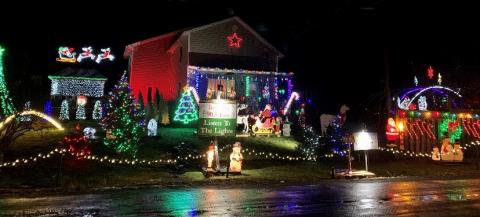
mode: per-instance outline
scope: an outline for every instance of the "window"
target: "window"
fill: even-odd
[[[224,98],[235,99],[236,95],[235,86],[235,81],[233,80],[217,79],[208,79],[208,85],[207,92],[206,96],[208,100],[214,97],[217,97],[217,95],[220,95],[219,98]]]

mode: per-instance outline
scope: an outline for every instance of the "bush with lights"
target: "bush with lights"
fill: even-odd
[[[140,115],[136,115],[138,106],[135,102],[131,92],[126,74],[124,74],[118,83],[108,95],[107,110],[106,116],[102,119],[101,124],[103,128],[107,133],[104,143],[105,145],[114,149],[119,153],[136,156],[135,155],[138,149],[138,145],[141,136],[144,130],[140,123],[144,118]]]
[[[297,150],[303,155],[308,158],[316,158],[321,155],[325,154],[325,145],[323,141],[323,139],[315,130],[312,126],[308,125],[300,132],[299,139],[300,143],[297,147]]]
[[[87,137],[83,135],[79,125],[77,124],[75,128],[73,133],[65,136],[61,142],[61,148],[66,149],[68,153],[69,153],[73,156],[74,156],[78,159],[83,159],[84,156],[90,156],[91,154],[91,149],[89,145],[89,142]]]
[[[327,130],[325,138],[325,143],[327,147],[328,150],[332,153],[337,154],[343,157],[348,149],[348,147],[345,143],[345,132],[343,120],[341,116],[337,114],[337,116],[330,125],[327,129]]]

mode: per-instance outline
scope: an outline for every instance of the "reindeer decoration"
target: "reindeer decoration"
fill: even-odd
[[[339,115],[326,114],[322,114],[320,117],[321,131],[322,136],[325,136],[328,126],[337,118],[340,118],[340,122],[342,126],[345,123],[346,119],[346,114],[349,109],[350,111],[350,108],[344,104],[344,105],[341,106],[339,113]]]
[[[237,125],[241,124],[245,125],[243,127],[242,133],[246,134],[247,132],[248,134],[248,116],[247,114],[243,115],[244,114],[240,115],[240,111],[248,108],[248,105],[246,104],[238,104],[237,107]]]

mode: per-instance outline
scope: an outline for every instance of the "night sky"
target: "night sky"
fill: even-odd
[[[406,88],[413,84],[413,76],[425,78],[426,68],[431,65],[443,74],[446,84],[464,87],[472,85],[467,82],[478,78],[480,67],[480,14],[475,6],[450,3],[419,3],[415,1],[364,1],[328,0],[315,3],[287,4],[277,1],[260,5],[256,2],[238,1],[223,3],[208,1],[209,5],[184,1],[159,4],[146,3],[130,5],[122,3],[115,8],[105,5],[98,7],[82,3],[77,7],[71,7],[36,10],[23,8],[11,10],[11,14],[2,14],[2,28],[0,32],[0,44],[7,48],[6,65],[6,76],[16,104],[21,105],[27,100],[40,100],[49,98],[50,83],[47,76],[69,65],[55,62],[57,47],[63,45],[78,48],[89,45],[95,48],[110,47],[117,58],[114,63],[103,65],[100,69],[114,82],[126,69],[127,61],[121,57],[127,44],[182,28],[199,26],[237,15],[286,55],[280,64],[280,71],[291,71],[296,73],[296,85],[313,103],[310,108],[317,120],[320,113],[336,113],[341,104],[346,103],[358,114],[363,113],[365,109],[374,110],[383,105],[384,71],[384,57],[388,58],[392,89]],[[30,17],[20,21],[10,22],[15,16],[14,11]],[[41,104],[34,101],[33,106],[41,109]]]

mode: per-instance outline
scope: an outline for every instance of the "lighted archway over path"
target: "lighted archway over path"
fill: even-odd
[[[459,92],[453,90],[447,87],[442,86],[438,85],[434,85],[436,86],[432,86],[421,89],[417,89],[420,91],[416,93],[407,105],[406,108],[409,108],[412,102],[423,93],[430,90],[445,90],[449,92],[453,93],[457,96],[461,98],[462,97],[459,93]],[[414,92],[417,90],[413,91]],[[403,96],[402,98],[404,98]]]
[[[18,116],[33,115],[37,116],[46,120],[54,126],[59,130],[64,130],[63,126],[57,121],[49,116],[41,112],[36,111],[32,110],[28,110],[30,111],[24,111],[18,114],[14,114],[6,118],[4,121],[0,122],[0,130],[4,128],[3,127],[14,119]]]

